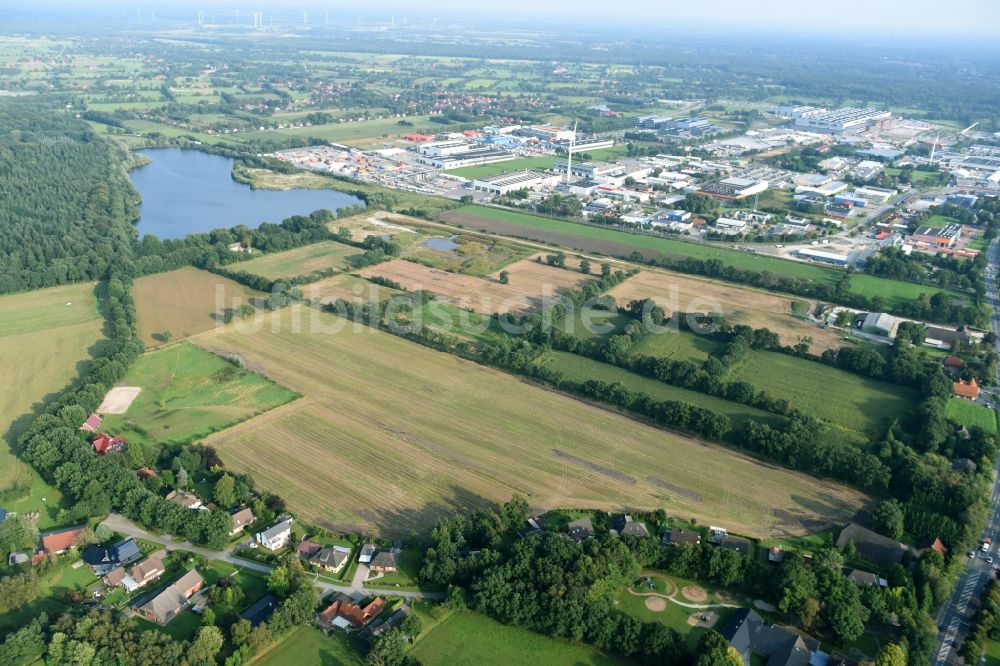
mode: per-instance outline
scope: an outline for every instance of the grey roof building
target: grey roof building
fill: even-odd
[[[755,654],[765,658],[767,666],[808,666],[813,654],[819,647],[819,642],[810,637],[801,635],[787,628],[766,622],[756,611],[749,609],[740,609],[733,614],[721,634],[740,655],[747,666],[751,664],[751,655]]]

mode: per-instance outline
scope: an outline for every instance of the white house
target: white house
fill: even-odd
[[[289,543],[291,536],[291,526],[293,519],[289,517],[280,521],[268,529],[255,534],[255,539],[257,543],[270,550],[277,550],[285,546]]]

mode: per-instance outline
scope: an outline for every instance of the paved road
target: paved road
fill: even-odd
[[[114,531],[129,536],[163,544],[168,552],[176,550],[183,550],[196,553],[210,560],[223,561],[240,568],[264,573],[268,573],[274,568],[268,565],[234,556],[234,546],[222,551],[216,551],[194,545],[186,541],[179,541],[168,535],[151,533],[119,514],[111,513],[103,522]],[[362,588],[369,573],[368,565],[359,564],[350,584],[336,584],[321,580],[318,576],[314,578],[314,586],[320,588],[324,594],[335,591],[352,595],[359,594],[391,595],[408,599],[427,599],[434,600],[443,599],[445,594],[436,592],[402,591],[391,588],[380,589],[372,587]]]
[[[984,561],[987,554],[1000,560],[1000,553],[995,543],[989,554],[977,550],[975,558],[967,558],[966,567],[959,579],[951,599],[941,609],[937,617],[938,633],[938,650],[932,663],[936,666],[956,666],[964,663],[958,652],[985,587],[993,572],[994,565]],[[986,285],[988,302],[996,313],[1000,312],[996,283],[997,276],[1000,271],[1000,239],[993,239],[987,251],[988,265],[986,271]],[[998,463],[991,499],[991,516],[982,537],[989,537],[996,541],[1000,538],[1000,463]],[[997,348],[1000,352],[1000,314],[994,314],[991,320],[991,331],[998,336]],[[1000,383],[1000,367],[997,378]]]

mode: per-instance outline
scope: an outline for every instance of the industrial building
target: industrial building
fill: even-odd
[[[846,267],[849,265],[849,257],[826,251],[805,247],[796,250],[796,254],[801,257],[812,260],[830,264],[835,266]]]
[[[613,164],[597,162],[573,162],[569,167],[571,178],[580,178],[600,182],[602,177],[608,176],[621,169],[621,167]],[[567,161],[560,161],[553,164],[553,169],[561,174],[567,173]]]
[[[911,238],[913,242],[926,244],[936,248],[951,248],[957,243],[961,236],[961,225],[955,224],[949,224],[942,228],[938,228],[926,226],[919,227],[913,234]]]
[[[766,191],[769,185],[767,181],[759,181],[743,178],[728,178],[715,183],[703,185],[696,193],[724,200],[739,200]]]
[[[575,139],[575,132],[571,129],[560,127],[541,125],[535,125],[528,127],[523,127],[515,131],[517,135],[530,138],[534,138],[549,142],[568,141]]]
[[[503,195],[513,191],[532,188],[544,185],[554,185],[558,180],[558,176],[527,170],[521,170],[497,175],[473,181],[473,189],[495,195]]]
[[[863,331],[891,338],[895,338],[900,321],[895,317],[885,313],[873,312],[867,314],[861,327]]]
[[[569,151],[572,146],[573,154],[594,150],[598,150],[610,148],[615,145],[613,139],[603,139],[595,137],[577,137],[575,141],[565,140],[559,140],[551,142],[556,148],[560,148]]]
[[[746,221],[723,217],[719,217],[715,222],[716,229],[724,233],[741,233],[746,230],[747,223]]]
[[[872,109],[850,108],[851,107],[816,114],[808,113],[795,118],[794,127],[802,130],[837,135],[850,132],[858,132],[863,131],[875,125],[891,119],[891,112]]]

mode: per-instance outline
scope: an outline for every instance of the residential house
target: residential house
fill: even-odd
[[[590,519],[585,517],[568,523],[566,527],[568,533],[570,537],[577,541],[593,537],[594,533],[592,522]]]
[[[166,495],[166,499],[185,508],[196,510],[204,508],[204,504],[198,496],[185,490],[173,490]]]
[[[141,558],[142,554],[134,538],[130,537],[115,544],[105,547],[94,544],[87,547],[82,556],[83,561],[92,567],[97,575],[103,575],[113,570],[129,564]]]
[[[781,563],[784,558],[784,553],[781,547],[777,545],[769,548],[768,555],[768,561],[772,563]]]
[[[296,553],[299,559],[304,561],[308,561],[323,549],[323,545],[304,539],[296,546]]]
[[[252,627],[256,627],[262,623],[268,620],[278,607],[280,603],[280,598],[272,594],[268,594],[260,599],[240,614],[240,618],[249,621]]]
[[[975,462],[968,458],[956,458],[951,461],[951,466],[952,470],[968,473],[972,473],[976,472],[978,466]]]
[[[343,568],[347,562],[351,553],[351,549],[346,547],[336,546],[330,547],[323,547],[312,556],[309,561],[326,571],[334,573],[339,573]],[[374,559],[372,563],[374,566]]]
[[[616,534],[621,537],[630,536],[645,538],[649,537],[649,532],[644,523],[640,522],[635,522],[629,514],[623,514],[614,518],[613,523],[613,528]]]
[[[837,548],[842,549],[846,547],[848,543],[854,543],[857,553],[866,560],[881,566],[890,566],[901,562],[905,553],[909,549],[906,545],[884,536],[855,523],[851,523],[841,531],[836,543]]]
[[[736,610],[720,633],[741,656],[745,665],[757,662],[752,657],[764,658],[758,663],[765,663],[769,666],[808,666],[814,654],[819,648],[819,642],[810,637],[799,634],[788,628],[766,622],[756,611],[749,609]]]
[[[182,612],[193,595],[202,589],[204,580],[197,570],[193,569],[186,573],[179,579],[137,609],[139,613],[156,624],[165,625]]]
[[[378,637],[390,629],[399,627],[410,613],[410,608],[405,604],[383,621],[376,620],[358,634],[358,640],[362,642],[366,648],[370,649],[374,644]]]
[[[231,513],[232,523],[232,528],[230,532],[231,536],[235,535],[244,530],[245,527],[253,523],[255,519],[253,512],[250,508],[244,508]]]
[[[669,528],[664,531],[661,541],[661,545],[665,546],[690,545],[699,545],[701,542],[701,535],[699,532],[682,528]]]
[[[278,550],[284,547],[290,542],[291,536],[291,526],[294,520],[290,517],[286,517],[266,530],[256,533],[255,538],[256,542],[268,549],[273,551]]]
[[[128,592],[132,592],[158,580],[165,572],[165,567],[161,559],[154,556],[137,563],[127,570],[123,567],[119,567],[106,574],[103,581],[110,586],[123,585]]]
[[[358,603],[350,597],[342,593],[336,593],[331,604],[317,616],[317,623],[324,628],[359,629],[366,626],[381,614],[385,607],[385,601],[378,596],[363,606]]]
[[[975,401],[978,400],[980,393],[980,388],[975,378],[973,378],[967,382],[961,379],[953,383],[953,392],[956,397]]]
[[[946,358],[943,363],[944,368],[946,372],[952,375],[958,374],[964,366],[964,360],[959,357],[951,355]]]
[[[855,569],[851,569],[847,572],[846,576],[851,582],[860,587],[888,587],[888,581],[873,573]]]
[[[146,479],[159,476],[155,469],[148,467],[142,467],[135,471],[139,479]]]
[[[78,545],[83,531],[86,528],[82,527],[74,527],[57,530],[41,535],[41,545],[39,552],[43,555],[56,555],[61,554]]]
[[[948,550],[944,545],[939,538],[935,538],[932,540],[927,540],[918,545],[917,550],[917,554],[920,558],[925,554],[931,551],[939,553],[942,557],[946,556]]]
[[[102,421],[100,416],[92,413],[78,429],[85,432],[96,432],[101,427]]]
[[[542,532],[542,522],[540,516],[533,516],[528,518],[527,525],[518,531],[519,537],[523,539],[535,534]]]
[[[375,554],[376,550],[375,546],[372,544],[364,544],[361,549],[359,555],[358,561],[361,563],[370,563],[372,559]]]
[[[92,440],[92,444],[95,452],[99,455],[104,455],[108,453],[120,453],[125,450],[127,445],[124,437],[120,436],[111,437],[110,435],[103,433],[95,436]]]
[[[377,573],[394,573],[398,570],[400,553],[389,551],[379,551],[372,559],[369,566],[371,571]]]

